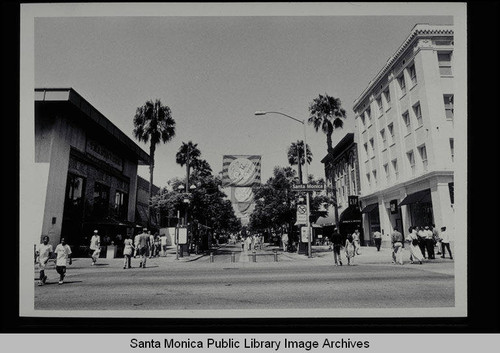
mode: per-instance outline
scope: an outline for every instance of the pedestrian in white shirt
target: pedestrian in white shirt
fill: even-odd
[[[40,271],[39,280],[38,285],[41,286],[45,284],[47,279],[45,272],[46,265],[51,256],[53,252],[53,248],[51,244],[49,244],[49,236],[43,236],[42,243],[37,246],[36,254],[38,258],[39,269]]]
[[[91,256],[92,260],[92,266],[95,265],[100,255],[100,237],[98,233],[98,230],[94,230],[94,233],[90,241],[90,249],[92,252]]]
[[[69,246],[65,243],[65,239],[61,237],[61,243],[57,245],[55,250],[56,258],[56,270],[60,276],[59,285],[63,284],[64,279],[66,272],[66,266],[69,259],[69,265],[73,264],[72,263],[71,254],[72,252]]]

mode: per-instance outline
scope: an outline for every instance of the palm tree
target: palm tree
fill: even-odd
[[[165,143],[169,142],[175,135],[175,121],[172,117],[170,108],[168,106],[164,106],[158,98],[155,101],[149,100],[142,106],[137,108],[133,121],[134,125],[134,129],[133,131],[135,138],[142,142],[147,143],[149,142],[150,160],[150,173],[149,196],[151,199],[152,193],[153,179],[154,163],[154,159],[156,147],[160,142]],[[150,222],[151,206],[148,202],[148,226]]]
[[[296,143],[292,143],[289,148],[287,152],[288,162],[292,165],[298,165],[298,169],[299,183],[303,184],[302,183],[303,178],[302,177],[302,167],[305,163],[304,142],[302,141],[297,141]],[[310,148],[308,144],[306,145],[307,153],[307,163],[310,164],[313,156]]]
[[[191,140],[187,143],[183,142],[176,155],[176,163],[182,166],[186,165],[186,190],[190,189],[189,188],[189,182],[190,168],[194,166],[199,162],[199,158],[201,155],[201,153],[197,146],[199,144],[193,144]]]
[[[334,130],[343,127],[343,121],[346,117],[346,111],[341,107],[341,103],[340,99],[329,96],[325,92],[324,96],[320,94],[319,97],[315,98],[309,107],[309,110],[311,115],[308,120],[309,124],[313,124],[313,125],[317,133],[321,129],[326,134],[327,140],[327,152],[329,153],[333,151],[332,140],[332,135]],[[337,225],[338,227],[338,208],[336,191],[333,187],[333,193],[335,217]]]
[[[313,124],[313,125],[317,133],[320,129],[327,135],[327,152],[331,152],[333,150],[332,143],[332,134],[335,129],[343,127],[343,121],[346,117],[346,112],[341,106],[341,102],[339,98],[330,97],[326,93],[323,97],[320,93],[319,97],[315,98],[309,107],[309,110],[311,115],[308,120],[309,124]]]
[[[211,167],[207,161],[203,159],[195,159],[192,164],[193,170],[197,172],[197,174],[201,177],[206,177],[212,175],[212,171],[213,172]]]

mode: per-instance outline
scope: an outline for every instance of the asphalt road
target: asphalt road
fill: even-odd
[[[230,246],[217,251],[212,264],[208,255],[192,262],[166,262],[165,258],[150,259],[146,269],[137,267],[124,270],[121,261],[99,261],[97,266],[89,266],[89,259],[75,259],[73,265],[69,266],[64,285],[58,285],[55,271],[48,269],[49,283],[41,287],[35,286],[35,310],[162,310],[261,309],[328,308],[393,308],[454,307],[454,276],[434,265],[435,270],[425,265],[364,264],[336,267],[329,261],[285,261],[275,262],[272,251],[258,251],[258,263],[253,263],[246,253],[242,253],[237,246]],[[235,252],[236,262],[230,262],[231,252]]]

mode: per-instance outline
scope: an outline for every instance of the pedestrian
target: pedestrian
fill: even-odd
[[[418,244],[422,254],[424,257],[425,260],[428,256],[426,256],[426,241],[425,237],[424,228],[422,227],[416,227],[417,237],[418,235],[419,244]]]
[[[332,246],[335,265],[338,266],[338,265],[342,266],[341,255],[341,249],[343,245],[343,241],[342,237],[339,232],[338,232],[336,227],[335,226],[333,231],[332,238]]]
[[[160,239],[161,246],[163,255],[165,258],[167,255],[167,238],[166,233],[162,233],[164,234],[161,234]]]
[[[354,239],[353,235],[348,235],[346,240],[345,247],[345,251],[347,259],[347,265],[350,265],[351,263],[351,259],[355,256],[356,252],[355,240]]]
[[[392,255],[393,261],[392,263],[398,264],[398,263],[402,265],[404,264],[403,257],[403,237],[401,233],[395,229],[394,228],[391,238],[393,250]]]
[[[287,233],[283,233],[282,235],[282,239],[283,251],[286,251],[287,250],[288,240],[288,235]]]
[[[416,231],[414,227],[410,226],[408,232],[409,230],[409,234],[407,239],[405,240],[408,242],[408,246],[410,251],[410,261],[412,264],[416,261],[418,261],[421,265],[424,259],[419,246],[419,242],[418,237]]]
[[[100,249],[101,242],[100,237],[98,233],[98,230],[94,230],[94,233],[91,238],[90,243],[90,251],[92,252],[91,256],[92,260],[92,264],[90,265],[95,265],[100,255],[100,253],[101,247]]]
[[[151,231],[148,231],[149,241],[149,245],[148,250],[149,252],[149,256],[150,260],[153,256],[154,258],[155,244],[155,238]]]
[[[382,239],[382,235],[379,230],[376,230],[373,234],[373,238],[378,252],[379,250],[380,252],[381,243]]]
[[[425,242],[426,246],[427,254],[429,259],[435,259],[434,249],[435,245],[435,242],[432,231],[430,230],[429,226],[425,226],[424,229]]]
[[[444,225],[442,228],[441,226],[441,231],[440,235],[441,239],[441,244],[442,248],[441,251],[442,253],[441,258],[445,258],[445,250],[447,249],[451,260],[452,259],[453,259],[452,253],[450,247],[450,238],[449,234],[446,230],[446,228]]]
[[[352,235],[353,240],[355,249],[355,253],[356,255],[360,255],[360,233],[358,228],[356,228],[354,233]]]
[[[55,249],[56,259],[56,270],[60,277],[58,284],[60,285],[64,283],[64,278],[66,274],[66,268],[68,260],[70,266],[72,262],[71,254],[72,252],[70,248],[66,243],[64,238],[61,238],[61,242],[57,245]]]
[[[438,230],[434,224],[431,225],[431,230],[433,234],[433,238],[435,242],[437,249],[436,255],[441,255],[441,250],[442,246],[441,243],[441,239]]]
[[[140,235],[139,233],[138,242],[136,246],[137,248],[138,246],[138,254],[141,259],[139,267],[146,268],[146,262],[148,257],[148,253],[150,246],[150,234],[147,233],[147,228],[144,228],[142,233]]]
[[[124,252],[123,250],[124,256],[124,269],[129,268],[131,268],[131,258],[133,253],[134,247],[132,241],[128,235],[129,234],[125,235],[124,246]]]
[[[139,256],[138,251],[139,238],[141,234],[142,233],[137,233],[134,238],[134,258],[138,258],[136,257]]]
[[[49,236],[44,236],[41,244],[38,244],[36,252],[39,268],[40,273],[39,274],[39,281],[37,285],[42,286],[46,283],[47,277],[45,273],[46,264],[51,257],[53,253],[53,249],[52,245],[48,243],[49,241]]]

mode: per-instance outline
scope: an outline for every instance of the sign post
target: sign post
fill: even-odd
[[[305,221],[306,229],[308,230],[307,234],[308,252],[308,257],[312,259],[312,253],[311,244],[312,242],[310,229],[310,222],[309,218],[310,212],[310,207],[309,192],[314,191],[320,191],[324,190],[324,185],[300,184],[292,186],[292,191],[302,191],[306,192],[306,209],[305,216],[306,220]],[[303,223],[299,219],[299,212],[300,204],[297,209],[297,223]],[[300,216],[300,219],[303,219],[303,216]],[[307,171],[306,173],[306,179],[307,177]],[[307,167],[307,162],[306,165]]]

